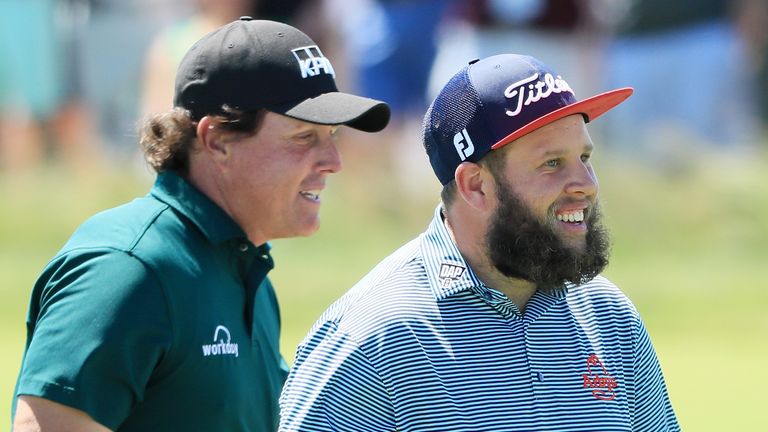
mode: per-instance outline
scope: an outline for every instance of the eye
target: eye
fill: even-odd
[[[591,158],[591,154],[587,153],[586,153],[581,156],[581,161],[584,162],[588,162]]]
[[[306,143],[310,142],[314,140],[314,132],[310,131],[306,131],[308,132],[304,132],[294,135],[293,139],[298,142],[301,143]]]
[[[547,160],[544,164],[545,167],[550,168],[555,168],[559,166],[561,162],[560,159],[549,159],[551,160]]]

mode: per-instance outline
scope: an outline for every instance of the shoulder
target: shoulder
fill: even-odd
[[[49,262],[39,277],[33,291],[33,298],[39,298],[39,304],[43,306],[56,299],[76,299],[83,296],[88,299],[87,304],[98,304],[100,300],[107,303],[119,303],[120,298],[151,295],[157,296],[162,294],[157,290],[147,288],[157,286],[158,280],[154,273],[140,260],[124,251],[108,247],[91,247],[89,248],[80,248],[61,253]],[[159,297],[153,300],[163,300]]]
[[[151,229],[159,224],[168,224],[168,216],[164,219],[160,217],[165,213],[170,213],[168,205],[150,197],[142,197],[117,207],[100,212],[92,216],[77,228],[60,252],[62,254],[85,248],[109,248],[127,251],[136,245]]]
[[[370,272],[325,311],[310,332],[309,338],[321,328],[332,328],[360,342],[399,323],[422,319],[429,315],[435,300],[430,290],[419,249],[418,242],[414,240],[408,243],[383,260]]]
[[[158,225],[170,226],[183,223],[180,219],[168,211],[169,207],[165,204],[149,197],[136,199],[126,204],[95,214],[78,227],[60,251],[51,259],[43,270],[35,287],[41,294],[56,292],[64,287],[71,289],[83,289],[88,286],[100,292],[109,291],[114,293],[122,288],[130,288],[156,283],[155,272],[151,268],[152,256],[142,256],[136,252],[137,247],[150,236],[158,237],[158,240],[149,240],[159,243],[161,235],[151,233],[157,230]],[[173,243],[171,234],[164,239],[168,243]]]
[[[176,261],[168,257],[179,256],[180,251],[186,251],[202,241],[202,234],[197,227],[167,204],[151,196],[145,196],[111,209],[95,214],[78,227],[64,246],[58,253],[56,258],[63,255],[73,256],[82,255],[90,255],[98,251],[118,251],[123,252],[153,267],[162,267],[165,261]]]
[[[581,285],[569,287],[567,298],[568,303],[571,308],[576,311],[583,310],[588,310],[598,314],[603,313],[619,314],[625,316],[637,317],[638,313],[632,301],[612,282],[603,276],[599,275],[590,281]]]

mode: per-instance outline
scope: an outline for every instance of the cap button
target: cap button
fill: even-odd
[[[239,19],[239,20],[244,21],[250,21],[254,19],[250,16],[241,16]]]
[[[471,65],[478,62],[481,59],[477,58],[475,58],[471,60],[467,63],[470,65]]]

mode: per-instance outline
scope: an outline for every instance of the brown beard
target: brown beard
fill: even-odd
[[[608,263],[609,241],[607,231],[601,223],[599,208],[597,203],[589,208],[585,221],[587,225],[586,244],[583,250],[576,250],[567,246],[558,236],[552,226],[540,221],[502,179],[497,179],[499,204],[486,235],[486,242],[491,262],[497,270],[506,276],[528,280],[536,285],[538,289],[549,291],[560,289],[567,283],[580,284],[587,282],[599,274]],[[554,212],[550,209],[550,220],[554,221]]]

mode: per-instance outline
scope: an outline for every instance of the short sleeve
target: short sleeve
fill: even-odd
[[[115,430],[134,406],[142,400],[153,371],[169,348],[173,338],[166,300],[156,279],[142,262],[127,253],[113,250],[80,250],[54,259],[42,274],[33,291],[28,320],[28,340],[15,395],[34,395],[87,412],[96,421]]]
[[[333,324],[328,323],[319,328],[299,354],[289,376],[280,399],[281,414],[280,431],[391,431],[396,429],[393,405],[386,386],[376,369],[357,343],[344,333],[336,330]]]
[[[646,329],[641,320],[638,318],[635,331],[634,356],[634,380],[633,387],[635,391],[634,410],[632,414],[633,422],[633,431],[679,431],[680,428],[671,404],[662,371],[653,346]]]

